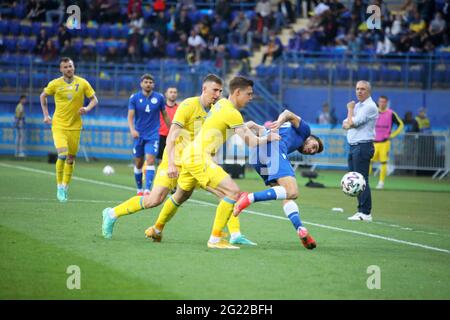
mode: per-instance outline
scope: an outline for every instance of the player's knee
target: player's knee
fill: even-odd
[[[147,166],[154,165],[155,163],[155,158],[151,157],[153,158],[147,158],[146,161]]]
[[[228,191],[226,195],[229,198],[235,200],[237,200],[239,197],[240,192],[241,192],[238,186],[237,185],[232,187],[228,190]]]
[[[75,155],[67,155],[66,163],[67,162],[69,164],[73,164],[75,160]]]
[[[298,195],[298,189],[294,188],[296,189],[289,189],[285,190],[287,191],[287,199],[293,200],[297,199]]]

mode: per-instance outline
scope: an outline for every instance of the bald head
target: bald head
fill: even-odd
[[[368,81],[360,80],[362,81],[358,81],[356,85],[356,93],[358,100],[358,101],[362,102],[366,100],[371,94],[371,86],[369,82]]]

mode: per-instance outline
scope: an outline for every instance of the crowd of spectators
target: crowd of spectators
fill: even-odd
[[[84,59],[95,58],[97,53],[95,46],[98,42],[110,40],[83,38],[84,46],[76,50],[73,44],[75,39],[79,39],[80,35],[79,31],[66,29],[65,26],[68,15],[65,9],[70,5],[80,6],[82,25],[98,27],[105,24],[127,26],[129,30],[125,40],[126,46],[108,45],[106,51],[101,53],[101,59],[107,62],[140,62],[148,59],[166,57],[168,53],[168,45],[177,58],[185,59],[192,65],[204,59],[214,60],[219,67],[230,54],[230,45],[234,48],[232,58],[238,59],[248,57],[255,47],[272,43],[274,33],[278,33],[282,28],[295,21],[295,1],[282,0],[236,1],[217,0],[201,2],[211,4],[207,9],[198,7],[200,3],[187,0],[177,1],[175,5],[169,5],[163,0],[148,1],[136,0],[121,1],[117,0],[96,0],[92,1],[82,0],[27,0],[17,1],[5,0],[0,6],[1,19],[15,19],[19,16],[21,21],[48,23],[60,25],[57,36],[48,36],[44,27],[36,38],[35,46],[32,52],[46,61],[54,59],[61,53],[78,55]],[[23,12],[18,15],[18,5]],[[94,42],[92,46],[84,45]]]
[[[316,3],[316,7],[311,7],[310,16],[307,27],[292,34],[287,50],[293,52],[320,51],[324,48],[335,47],[351,53],[358,53],[365,52],[383,55],[394,53],[425,53],[434,52],[436,48],[449,45],[450,37],[450,0],[405,0],[401,7],[391,11],[387,3],[380,0],[369,1],[359,0],[354,0],[351,5],[347,7],[338,0],[324,0],[322,1],[307,1]],[[372,15],[365,12],[369,4],[377,5],[380,9],[381,29],[369,30],[366,21]]]

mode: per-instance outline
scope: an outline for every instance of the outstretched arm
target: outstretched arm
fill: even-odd
[[[288,110],[284,110],[279,116],[277,120],[272,123],[271,128],[272,129],[277,129],[284,123],[289,121],[296,128],[300,127],[299,126],[301,121],[301,117],[298,116],[292,112]]]
[[[240,136],[247,145],[251,147],[255,147],[255,146],[269,142],[269,141],[280,140],[281,138],[277,133],[273,132],[271,132],[267,135],[263,137],[259,137],[254,134],[248,127],[244,125],[235,129],[235,133]]]
[[[255,135],[260,136],[264,134],[265,132],[265,127],[257,124],[253,121],[249,121],[245,123],[245,126],[251,130]]]

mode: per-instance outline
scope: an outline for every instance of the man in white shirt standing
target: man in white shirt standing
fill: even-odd
[[[358,211],[347,220],[366,221],[372,221],[371,211],[372,207],[371,194],[368,177],[369,173],[370,161],[374,154],[375,127],[378,116],[378,110],[377,106],[371,97],[371,86],[369,82],[365,81],[358,81],[356,85],[356,95],[359,103],[352,101],[347,104],[347,108],[348,112],[347,117],[343,122],[342,128],[347,130],[347,140],[350,146],[348,158],[348,165],[349,171],[356,171],[363,175],[366,181],[366,189],[358,197]]]

